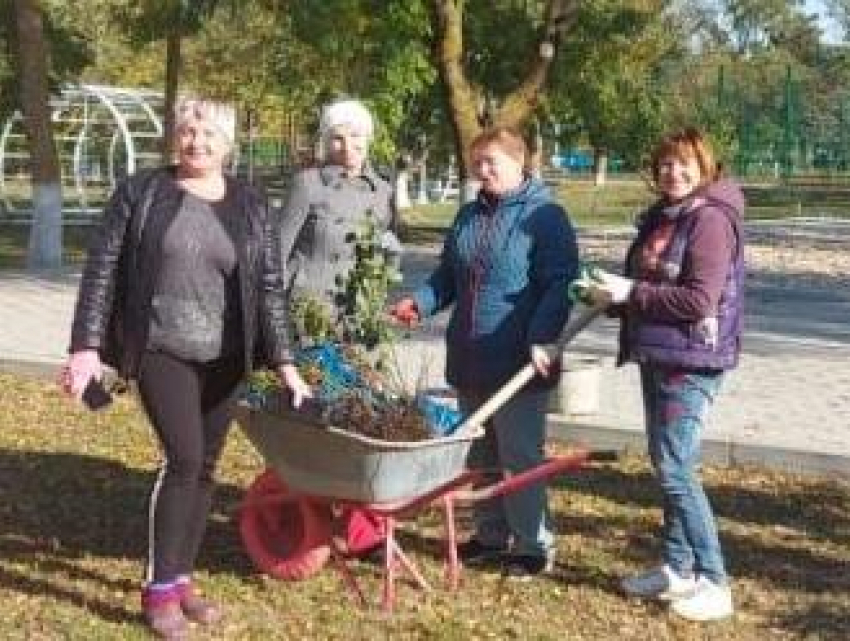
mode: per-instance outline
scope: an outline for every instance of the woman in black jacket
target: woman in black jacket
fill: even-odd
[[[178,105],[175,138],[177,166],[138,172],[118,188],[108,203],[99,233],[91,244],[79,291],[71,335],[70,355],[61,377],[65,392],[80,398],[88,385],[102,377],[102,360],[137,382],[139,397],[162,448],[163,463],[150,499],[149,563],[141,602],[150,627],[163,638],[178,639],[188,634],[187,618],[211,625],[220,618],[220,608],[193,592],[190,577],[210,509],[214,468],[224,445],[238,383],[257,363],[276,368],[297,404],[311,392],[296,371],[289,348],[278,235],[271,230],[264,201],[249,187],[223,174],[233,143],[236,116],[231,106],[188,98]]]

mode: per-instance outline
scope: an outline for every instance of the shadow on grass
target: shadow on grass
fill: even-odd
[[[45,579],[35,578],[28,572],[11,570],[0,568],[0,585],[9,590],[36,596],[48,596],[52,599],[70,604],[82,610],[90,612],[101,619],[115,623],[124,623],[130,620],[141,618],[137,610],[131,610],[117,606],[112,602],[108,602],[93,598],[82,590],[76,590]]]
[[[25,452],[0,450],[0,550],[0,556],[9,561],[20,560],[52,573],[64,574],[72,580],[94,582],[109,590],[133,591],[139,588],[147,552],[147,504],[155,474],[130,468],[112,460],[70,453]],[[220,485],[217,489],[213,511],[197,567],[213,573],[249,573],[251,569],[232,519],[241,498],[241,489],[232,485]],[[139,582],[119,579],[81,567],[76,561],[87,556],[117,559],[139,559]],[[56,596],[76,603],[83,595],[7,570],[0,570],[0,584],[10,589],[35,593],[56,592]],[[119,617],[126,620],[126,613],[121,612]]]
[[[828,480],[811,478],[796,484],[787,484],[780,488],[768,484],[762,489],[748,488],[704,479],[705,487],[716,515],[739,523],[767,527],[782,527],[797,531],[807,537],[839,546],[850,547],[850,490]],[[576,475],[559,477],[550,485],[568,492],[604,498],[617,503],[643,508],[661,508],[661,495],[654,478],[649,471],[625,472],[617,468],[601,466],[587,469]]]
[[[814,603],[805,608],[800,612],[795,612],[779,617],[779,626],[783,629],[795,632],[807,639],[816,639],[820,641],[847,641],[850,625],[850,614],[843,603],[832,604],[820,603]]]
[[[727,523],[721,533],[721,540],[732,575],[770,584],[774,589],[786,591],[803,590],[810,593],[850,596],[850,492],[827,481],[807,480],[798,486],[766,487],[762,490],[712,482],[706,486],[717,516]],[[593,468],[573,477],[562,477],[553,485],[566,493],[568,506],[571,494],[577,503],[602,499],[620,505],[610,514],[586,516],[555,511],[553,517],[555,532],[613,541],[612,546],[622,545],[621,556],[639,567],[657,562],[660,545],[661,498],[649,472],[626,473],[612,468]],[[652,519],[637,511],[656,508]],[[844,612],[834,621],[846,623],[850,614]],[[622,506],[633,508],[624,513]],[[820,618],[829,615],[828,609]]]

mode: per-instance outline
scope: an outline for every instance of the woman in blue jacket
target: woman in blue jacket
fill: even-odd
[[[545,186],[526,172],[528,153],[523,137],[509,128],[499,127],[483,132],[471,145],[472,170],[482,186],[476,200],[461,207],[445,239],[439,264],[422,288],[393,307],[393,314],[408,325],[453,306],[446,337],[447,349],[446,379],[457,390],[462,410],[468,414],[475,410],[530,360],[532,346],[555,341],[568,317],[567,285],[577,273],[578,255],[574,232],[563,208],[552,200]],[[460,548],[460,557],[468,562],[500,559],[511,574],[533,576],[550,569],[553,558],[553,538],[549,528],[545,484],[538,483],[522,491],[482,504],[476,512],[476,534]],[[487,424],[486,435],[475,443],[469,455],[473,466],[519,473],[542,462],[548,390],[558,381],[554,373],[536,377],[497,412]],[[537,368],[545,373],[547,364],[540,362]]]

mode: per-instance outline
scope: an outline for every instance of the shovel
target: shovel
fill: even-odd
[[[474,412],[463,421],[453,434],[458,436],[471,433],[476,430],[480,430],[484,423],[534,377],[536,369],[530,361]],[[568,323],[555,343],[543,346],[551,361],[558,358],[563,352],[567,344],[571,341],[594,320],[603,313],[608,306],[607,302],[586,307],[575,319]]]

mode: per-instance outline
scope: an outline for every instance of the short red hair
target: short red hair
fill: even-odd
[[[657,186],[658,176],[661,163],[665,158],[672,157],[683,159],[695,159],[700,168],[701,177],[700,184],[705,185],[715,181],[718,177],[719,171],[712,148],[700,131],[692,127],[688,127],[683,129],[669,133],[660,140],[652,153],[650,163],[653,186]]]
[[[483,147],[491,145],[496,145],[505,153],[524,167],[527,167],[529,155],[527,145],[522,135],[516,130],[510,127],[502,126],[497,126],[483,130],[470,144],[470,156],[472,156]]]

